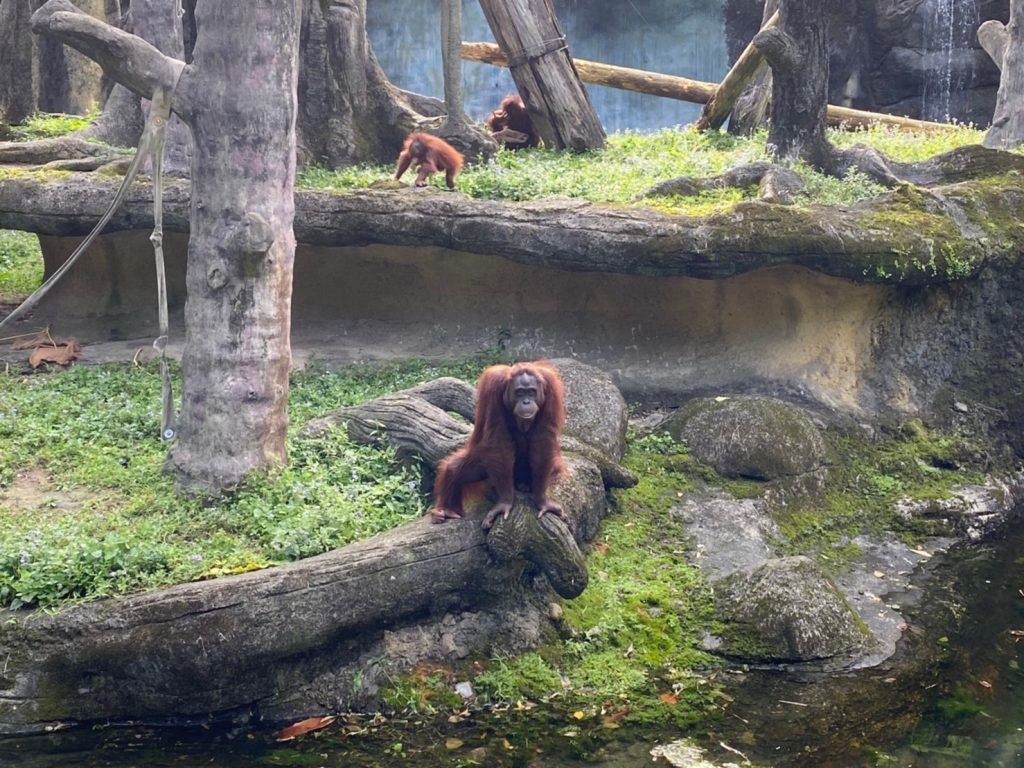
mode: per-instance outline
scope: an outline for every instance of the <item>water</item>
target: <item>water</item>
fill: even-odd
[[[590,0],[554,0],[556,14],[574,57],[717,83],[729,69],[721,0],[621,0],[610,13],[609,4]],[[403,21],[409,12],[409,0],[373,0],[368,5],[368,32],[373,50],[389,79],[400,88],[443,99],[443,79],[440,48],[440,17],[432,3],[419,26]],[[629,129],[645,132],[692,122],[699,116],[701,105],[588,84],[588,92],[605,129],[610,132]],[[470,117],[481,122],[505,95],[516,92],[509,70],[475,62],[463,62],[463,87],[466,110]],[[467,41],[493,42],[493,36],[477,0],[463,0],[463,38]]]
[[[889,598],[904,605],[909,626],[897,657],[882,666],[847,675],[817,676],[799,671],[728,673],[733,701],[724,718],[701,725],[698,732],[721,761],[738,761],[735,754],[717,748],[720,743],[741,751],[759,765],[780,768],[852,768],[882,765],[894,768],[1007,768],[1024,764],[1024,636],[1024,586],[1023,529],[997,543],[951,559],[935,568],[928,599],[915,605],[919,591]],[[262,766],[322,766],[326,768],[368,768],[372,766],[457,766],[475,758],[483,765],[564,768],[586,765],[616,768],[646,764],[651,743],[628,744],[628,728],[615,733],[624,742],[584,760],[577,746],[556,735],[565,729],[565,721],[552,723],[549,733],[527,733],[494,720],[449,725],[444,722],[376,722],[365,719],[337,722],[318,735],[276,745],[270,732],[228,731],[198,727],[156,730],[136,727],[112,727],[100,730],[76,729],[29,739],[0,741],[0,766],[7,768],[161,768],[208,765],[220,768],[258,768]],[[444,741],[457,737],[463,744],[449,752]],[[664,733],[660,741],[669,742],[688,734]],[[962,617],[959,629],[951,632],[951,616]],[[486,751],[473,757],[474,746]]]
[[[975,76],[974,58],[965,54],[973,45],[980,18],[976,0],[925,0],[919,12],[924,19],[923,36],[924,54],[929,60],[934,77],[924,78],[922,99],[922,118],[927,120],[948,121],[951,116],[964,113],[967,107],[964,91],[973,83]]]

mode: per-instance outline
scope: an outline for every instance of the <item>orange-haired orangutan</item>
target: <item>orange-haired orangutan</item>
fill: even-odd
[[[497,500],[485,517],[482,527],[490,528],[499,515],[506,519],[514,503],[516,489],[531,492],[540,516],[549,513],[562,516],[562,507],[547,497],[549,483],[565,471],[559,445],[560,431],[565,419],[563,385],[557,373],[543,362],[490,366],[482,374],[477,386],[477,399],[473,430],[467,443],[440,462],[434,490],[434,507],[431,512],[433,522],[442,523],[447,518],[460,518],[463,512],[462,493],[465,485],[486,480],[496,489]]]
[[[464,160],[462,155],[444,140],[432,135],[416,131],[407,136],[398,159],[395,178],[399,180],[412,163],[419,168],[415,183],[417,187],[426,187],[428,178],[432,175],[443,170],[446,175],[446,183],[449,189],[455,190],[455,178],[461,170]]]
[[[509,95],[503,99],[498,109],[490,113],[486,122],[489,129],[495,139],[501,141],[510,149],[534,148],[539,145],[539,139],[532,120],[522,99],[516,95]],[[506,130],[516,131],[527,138],[521,139],[507,137]]]

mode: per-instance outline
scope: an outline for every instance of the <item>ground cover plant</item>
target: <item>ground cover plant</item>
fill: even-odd
[[[0,606],[53,607],[70,599],[93,598],[254,569],[314,555],[385,530],[425,512],[419,468],[400,463],[392,453],[350,443],[339,429],[312,439],[299,436],[300,427],[312,416],[442,375],[460,375],[473,380],[482,365],[479,360],[437,368],[422,364],[341,372],[313,371],[294,375],[290,407],[289,466],[278,473],[253,477],[235,492],[213,502],[179,496],[161,469],[167,447],[158,439],[160,382],[155,365],[76,366],[65,372],[26,375],[0,371]]]
[[[21,300],[33,291],[41,284],[43,272],[43,264],[37,237],[30,233],[0,230],[0,305],[13,304]],[[4,315],[0,309],[0,320]]]
[[[519,201],[558,196],[580,198],[595,202],[655,206],[668,211],[698,215],[727,209],[740,200],[754,195],[754,190],[724,189],[692,197],[674,197],[636,202],[635,197],[659,182],[682,175],[703,178],[718,175],[739,164],[768,159],[767,134],[762,131],[748,138],[717,131],[701,133],[689,127],[664,129],[650,134],[620,132],[609,136],[606,149],[584,153],[537,150],[525,152],[500,151],[492,163],[466,166],[458,180],[459,191],[477,199]],[[859,142],[875,147],[894,160],[915,162],[964,145],[981,143],[985,133],[964,125],[942,132],[919,134],[878,126],[861,131],[828,130],[829,139],[841,148]],[[842,180],[828,177],[802,165],[796,168],[808,187],[798,199],[798,204],[846,205],[881,194],[885,189],[855,171]],[[361,189],[394,175],[391,167],[366,165],[337,171],[308,166],[300,171],[297,181],[299,187],[339,190]]]

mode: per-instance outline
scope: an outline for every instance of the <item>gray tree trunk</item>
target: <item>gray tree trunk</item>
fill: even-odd
[[[366,32],[366,0],[308,0],[302,6],[298,131],[303,162],[333,167],[345,167],[364,162],[393,163],[406,135],[419,128],[423,119],[404,93],[390,83],[373,55]],[[435,116],[443,113],[443,107],[436,101]]]
[[[547,148],[584,150],[604,147],[605,133],[572,60],[568,47],[549,0],[479,0],[496,40],[506,57],[513,78],[542,140]]]
[[[35,111],[35,98],[33,69],[34,41],[29,32],[29,21],[33,9],[28,0],[0,0],[0,123],[14,124],[22,122]]]
[[[758,128],[766,124],[770,113],[771,95],[773,84],[771,67],[763,67],[756,73],[735,102],[730,116],[728,129],[731,134],[748,135]],[[779,9],[779,0],[766,0],[762,20],[762,29]]]
[[[294,241],[295,116],[300,11],[295,0],[261,0],[257,2],[200,3],[197,8],[198,37],[192,66],[184,70],[171,102],[174,110],[193,128],[194,152],[187,275],[186,338],[182,362],[183,388],[178,438],[169,458],[181,486],[213,493],[235,486],[252,470],[284,462],[290,351],[290,304]],[[156,87],[172,85],[183,64],[162,54],[141,39],[86,17],[67,0],[49,0],[33,17],[33,29],[70,44],[100,63],[112,78],[144,97],[151,97]]]
[[[759,31],[752,44],[764,55],[772,70],[773,80],[769,141],[779,159],[786,161],[805,159],[816,167],[826,166],[831,149],[825,137],[825,119],[828,93],[827,20],[817,0],[787,0],[781,4],[779,26]]]
[[[138,144],[149,107],[149,102],[142,104],[140,97],[115,82],[101,114],[88,128],[78,134],[84,138],[92,138],[119,146],[134,146]],[[182,19],[177,15],[176,3],[165,0],[135,0],[121,27],[145,40],[165,54],[184,61],[185,53]],[[191,163],[191,138],[188,128],[177,115],[172,115],[166,131],[163,163],[164,171],[177,175],[189,175]]]
[[[1001,60],[995,60],[1001,71],[1000,82],[992,124],[983,142],[987,148],[1011,149],[1024,144],[1024,0],[1011,0],[1009,22],[1004,29],[1005,34],[999,37],[1001,43],[985,46],[993,56],[1002,53]],[[979,28],[979,39],[983,34]]]

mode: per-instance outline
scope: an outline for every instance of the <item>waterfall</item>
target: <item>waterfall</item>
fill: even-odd
[[[964,90],[971,85],[975,75],[973,57],[968,54],[975,45],[975,35],[980,22],[977,0],[925,0],[919,11],[923,18],[923,53],[927,64],[924,70],[932,73],[932,77],[924,77],[921,116],[925,119],[943,121],[960,112]]]

